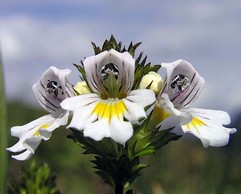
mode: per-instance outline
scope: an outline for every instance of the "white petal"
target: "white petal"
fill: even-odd
[[[63,114],[58,115],[54,114],[47,115],[40,118],[25,125],[21,126],[14,127],[10,130],[13,136],[19,137],[19,141],[13,146],[9,148],[7,148],[8,151],[15,152],[20,152],[25,150],[26,151],[18,155],[12,157],[19,160],[23,160],[27,159],[32,156],[32,155],[37,148],[41,142],[43,140],[47,140],[49,139],[51,135],[53,130],[58,127],[62,124],[67,123],[68,112],[64,111]]]
[[[101,88],[102,88],[102,78],[100,74],[101,70],[101,68],[105,65],[110,63],[110,55],[108,51],[105,51],[97,55],[89,57],[86,58],[83,62],[86,74],[86,78],[89,85],[93,92],[98,93],[99,93]]]
[[[84,131],[84,136],[89,137],[97,141],[99,141],[103,139],[105,137],[110,137],[110,126],[108,122],[108,119],[104,119],[97,121],[93,123],[88,124]]]
[[[119,78],[121,81],[121,85],[124,89],[125,92],[130,91],[133,84],[134,79],[135,61],[133,57],[127,52],[121,53],[118,52],[113,49],[110,50],[111,58],[111,63],[112,63],[118,66],[119,70]]]
[[[55,119],[51,114],[50,115],[46,115],[35,120],[27,124],[20,126],[16,126],[11,128],[11,135],[15,137],[20,137],[24,134],[31,130],[37,126],[40,126],[47,123],[53,122]]]
[[[137,104],[142,106],[144,108],[149,105],[150,105],[155,102],[156,98],[155,99],[155,94],[152,90],[144,89],[137,89],[139,90],[134,90],[130,92],[130,94],[125,98],[128,100],[132,102],[138,103]]]
[[[71,90],[69,86],[67,86],[69,83],[66,77],[72,72],[68,69],[60,70],[55,67],[51,67],[45,71],[38,82],[33,85],[33,91],[36,98],[42,107],[49,112],[52,113],[59,109],[61,109],[60,104],[64,99],[69,97],[73,95],[73,91],[69,91]]]
[[[176,108],[181,108],[190,105],[200,94],[204,85],[204,80],[193,67],[191,64],[186,61],[182,60],[178,60],[172,63],[163,63],[162,66],[163,67],[167,69],[167,73],[166,78],[163,85],[164,85],[163,89],[161,93],[167,93],[169,96],[171,102],[173,102]],[[184,75],[188,80],[188,84],[181,91],[176,85],[172,86],[172,81],[179,75]]]
[[[125,104],[127,110],[124,114],[124,116],[127,120],[133,124],[139,124],[141,119],[146,118],[146,114],[143,107],[140,105],[136,103],[130,101],[126,99],[122,99],[122,100]]]
[[[181,125],[189,123],[192,119],[192,115],[190,113],[181,111],[175,108],[173,104],[170,100],[167,94],[162,94],[164,95],[160,96],[156,104],[158,105],[156,106],[158,106],[166,111],[171,114],[171,115],[176,116],[178,117]]]
[[[132,125],[128,122],[125,122],[120,120],[116,118],[112,118],[111,120],[110,127],[110,136],[114,141],[123,145],[132,137],[133,133],[133,129]]]
[[[100,99],[99,95],[92,93],[90,94],[86,94],[73,97],[65,99],[61,104],[61,107],[66,110],[73,111],[73,110],[81,108],[99,100]]]
[[[93,103],[88,105],[87,105],[84,107],[79,108],[74,110],[73,112],[73,116],[71,122],[68,126],[67,128],[74,128],[79,130],[83,130],[87,125],[93,122],[97,119],[97,116],[93,114],[92,114],[96,104],[96,102]]]
[[[51,122],[50,122],[48,126],[44,128],[40,128],[39,131],[40,135],[46,138],[45,139],[45,140],[49,139],[51,136],[53,131],[57,128],[61,126],[65,126],[67,124],[68,120],[69,112],[67,111],[62,111],[58,114],[54,114],[50,115],[53,116],[54,120]]]
[[[229,114],[227,112],[219,110],[206,109],[192,108],[188,108],[190,109],[186,109],[184,110],[189,110],[187,111],[194,113],[192,114],[197,114],[204,117],[208,114],[208,115],[212,116],[212,119],[217,121],[221,123],[223,125],[228,125],[232,122],[231,121]]]
[[[13,152],[20,152],[24,150],[25,149],[27,149],[23,146],[23,142],[21,140],[19,141],[14,145],[11,147],[7,148],[8,151]]]
[[[103,77],[101,73],[102,68],[106,65],[112,63],[118,67],[119,74],[117,79],[121,82],[120,86],[122,87],[120,90],[123,88],[124,91],[130,91],[132,85],[134,80],[134,75],[135,61],[133,57],[127,52],[121,53],[118,52],[113,49],[109,50],[111,51],[105,51],[99,54],[94,56],[88,57],[84,60],[84,66],[86,73],[86,78],[89,85],[93,92],[100,94],[102,90],[102,92],[106,90],[104,87],[103,82],[104,82]]]
[[[33,154],[41,142],[43,138],[43,137],[40,136],[34,137],[35,136],[28,138],[23,142],[23,146],[28,150],[30,150]]]
[[[17,160],[22,161],[29,159],[33,154],[31,151],[27,150],[26,151],[20,154],[16,155],[12,155],[11,157]]]
[[[214,114],[216,110],[208,110],[204,115],[205,109],[198,109],[199,112],[190,112],[191,110],[189,109],[185,111],[189,111],[193,116],[193,120],[188,124],[182,126],[183,131],[186,132],[191,133],[200,139],[205,147],[212,146],[223,146],[227,144],[229,140],[229,134],[232,133],[236,132],[236,129],[232,128],[232,130],[222,126],[223,121],[216,118],[218,118],[219,117]],[[218,111],[216,113],[217,114],[220,112]]]

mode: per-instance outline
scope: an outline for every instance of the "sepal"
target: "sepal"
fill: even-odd
[[[148,126],[149,119],[146,119],[141,126],[137,129],[136,129],[134,134],[132,138],[127,142],[128,150],[128,154],[129,158],[141,157],[142,156],[151,155],[155,153],[155,152],[163,146],[167,144],[171,141],[178,140],[181,136],[171,132],[172,128],[160,131],[159,128],[152,129],[152,130],[147,128]]]
[[[72,133],[73,134],[68,135],[68,138],[72,139],[75,143],[85,150],[83,153],[84,154],[93,154],[101,156],[107,156],[111,157],[116,155],[116,146],[115,146],[113,141],[109,138],[105,138],[101,141],[95,141],[95,140],[91,138],[85,137],[82,131],[78,131],[74,129],[71,129]]]

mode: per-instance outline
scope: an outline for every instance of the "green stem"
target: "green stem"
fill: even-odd
[[[121,184],[117,184],[115,187],[115,194],[123,194],[124,188],[125,187]]]
[[[6,111],[6,105],[4,91],[3,71],[2,65],[1,54],[0,52],[0,162],[1,160],[0,169],[0,193],[6,193],[6,182],[7,168],[7,164],[8,162],[6,149],[7,145],[7,133],[6,128],[7,130],[6,123],[6,118],[7,120]]]

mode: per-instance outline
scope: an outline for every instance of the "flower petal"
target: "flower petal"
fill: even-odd
[[[33,91],[35,96],[37,100],[44,109],[51,113],[52,113],[60,109],[61,109],[60,104],[64,99],[74,95],[72,88],[68,85],[70,85],[66,77],[72,72],[68,69],[60,70],[55,67],[52,66],[44,72],[39,81],[33,85]]]
[[[122,99],[122,100],[124,103],[126,107],[126,110],[128,110],[124,112],[124,116],[130,123],[135,124],[139,124],[142,119],[146,118],[146,113],[143,107],[140,105],[134,102],[132,102],[126,99]]]
[[[39,118],[35,120],[30,122],[30,123],[20,126],[16,126],[11,128],[11,135],[15,137],[20,137],[25,134],[39,126],[42,126],[44,124],[50,123],[54,121],[55,118],[50,114],[51,115],[46,115]],[[36,132],[32,132],[33,134]]]
[[[118,79],[120,82],[119,86],[122,87],[118,90],[130,91],[131,88],[134,80],[134,75],[135,61],[131,55],[127,52],[121,53],[118,52],[113,49],[109,50],[111,51],[105,51],[99,54],[94,56],[88,57],[84,60],[84,66],[86,73],[86,78],[89,85],[93,92],[100,94],[102,92],[108,92],[104,86],[104,79],[102,75],[101,76],[101,71],[104,66],[111,63],[117,66],[119,74],[118,75]]]
[[[123,145],[132,137],[133,133],[133,129],[132,125],[128,122],[122,121],[114,117],[114,118],[111,119],[110,128],[110,137],[116,142]]]
[[[161,109],[163,109],[164,110],[159,112],[162,114],[166,114],[163,116],[164,115],[160,115],[160,117],[166,119],[164,118],[172,115],[178,117],[181,125],[187,124],[188,123],[192,120],[192,116],[191,114],[187,112],[183,112],[175,108],[173,104],[170,100],[167,94],[162,94],[161,98],[160,96],[156,104]],[[169,126],[172,127],[174,126]],[[168,114],[169,112],[169,116]],[[165,116],[166,115],[168,116]]]
[[[99,141],[103,139],[105,137],[110,137],[110,126],[108,122],[108,119],[102,119],[93,123],[91,123],[88,125],[86,127],[84,131],[84,136],[89,137],[97,141]]]
[[[139,89],[137,90],[132,90],[126,98],[128,100],[132,102],[134,102],[143,107],[144,108],[150,105],[156,101],[155,94],[152,90],[146,89]]]
[[[8,151],[13,152],[20,152],[24,150],[26,148],[23,146],[23,142],[22,141],[18,141],[16,144],[11,147],[7,148]]]
[[[112,63],[118,66],[119,70],[120,77],[119,79],[121,80],[121,84],[120,84],[124,91],[128,92],[129,91],[130,91],[133,84],[134,78],[135,61],[134,59],[128,52],[120,53],[116,51],[113,49],[110,50],[111,58],[111,63]]]
[[[98,94],[90,93],[92,94],[86,94],[65,99],[64,101],[60,104],[62,108],[66,110],[73,111],[80,108],[92,103],[95,102],[100,99]]]
[[[145,107],[154,103],[155,99],[156,99],[155,96],[154,92],[152,90],[144,89],[137,89],[139,90],[135,90],[131,91],[127,97],[121,100],[125,103],[126,109],[126,110],[124,113],[124,117],[129,121],[134,124],[138,124],[141,119],[146,118],[146,113],[144,109]]]
[[[45,141],[49,139],[51,135],[53,130],[63,124],[67,124],[67,120],[68,114],[65,110],[66,114],[57,115],[52,114],[44,116],[40,118],[25,125],[21,126],[12,127],[11,132],[12,136],[15,136],[19,138],[19,141],[13,146],[9,148],[7,148],[8,151],[15,152],[19,152],[26,151],[22,153],[12,157],[20,160],[24,160],[24,158],[28,158],[32,155],[39,145],[42,140],[46,140]]]
[[[227,122],[229,115],[222,111],[208,110],[207,113],[205,109],[187,109],[188,112],[193,115],[193,118],[191,122],[185,125],[181,126],[183,131],[187,133],[191,133],[197,137],[202,141],[204,147],[213,146],[223,146],[227,144],[229,140],[229,134],[235,133],[237,129],[233,128],[229,128],[223,127],[223,123]],[[223,113],[221,117],[217,116],[219,113]]]
[[[30,150],[26,150],[26,151],[22,153],[17,155],[13,155],[11,156],[12,158],[17,160],[22,161],[29,159],[34,153],[33,154]]]
[[[200,94],[204,84],[204,80],[193,67],[191,64],[186,61],[182,60],[178,60],[172,63],[162,63],[162,67],[163,67],[167,69],[167,73],[166,78],[163,85],[164,85],[163,89],[161,93],[161,94],[166,93],[167,93],[170,99],[170,100],[174,105],[177,109],[187,106],[193,102]]]
[[[84,107],[79,108],[74,110],[73,112],[73,116],[71,121],[67,128],[74,128],[78,130],[82,130],[89,124],[93,122],[97,119],[97,116],[93,114],[92,115],[95,106],[96,104],[96,102],[89,104]]]

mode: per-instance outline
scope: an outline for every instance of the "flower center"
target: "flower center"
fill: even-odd
[[[61,86],[58,86],[58,85],[57,81],[54,81],[48,80],[48,82],[45,89],[46,93],[55,97],[57,97],[59,94],[59,90],[61,90],[61,94],[63,95],[64,93]]]
[[[189,85],[190,84],[189,79],[187,76],[181,74],[177,74],[179,75],[176,75],[173,79],[171,83],[171,88],[172,88],[174,93],[176,93],[176,90],[178,90],[178,92],[183,92]]]
[[[119,73],[118,66],[114,65],[116,64],[110,63],[102,67],[101,71],[101,75],[102,75],[104,80],[106,80],[109,75],[112,73],[117,81]]]
[[[118,66],[112,63],[109,63],[102,67],[101,71],[101,75],[103,78],[103,83],[105,91],[103,92],[102,97],[103,99],[112,98],[123,98],[124,95],[123,94],[122,95],[123,91],[120,91],[119,71]]]
[[[121,100],[117,100],[111,99],[113,100],[104,100],[97,103],[93,111],[93,113],[97,115],[99,118],[108,119],[109,123],[111,120],[111,118],[115,117],[119,119],[123,119],[122,118],[124,114],[127,109],[123,101]]]

